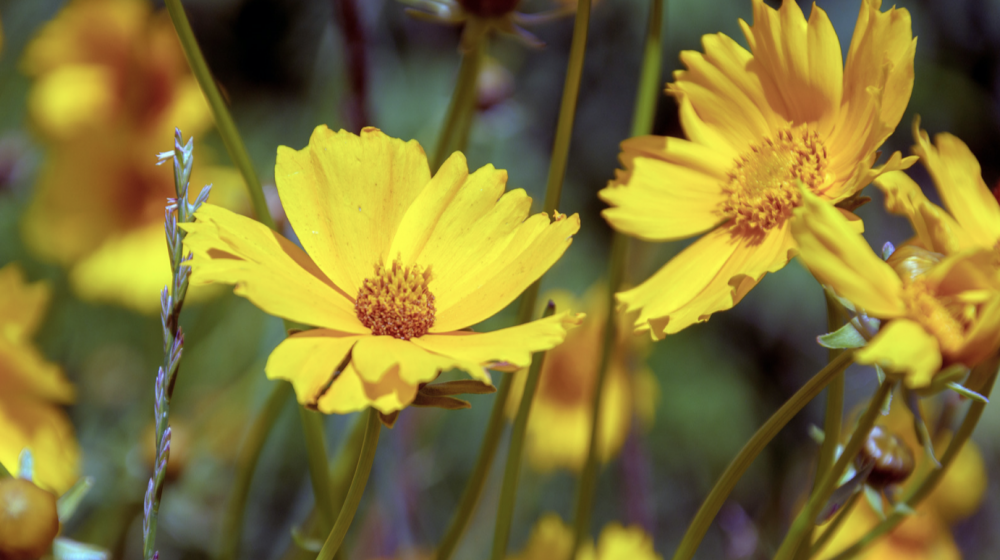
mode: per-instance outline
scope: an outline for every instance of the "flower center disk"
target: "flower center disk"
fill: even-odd
[[[435,318],[434,295],[428,290],[428,284],[431,278],[431,270],[422,270],[418,265],[404,266],[398,258],[388,268],[380,264],[375,265],[375,276],[365,279],[357,297],[355,308],[359,320],[375,334],[406,340],[424,335],[433,327]]]
[[[790,217],[793,209],[801,204],[800,182],[814,192],[822,186],[828,164],[826,149],[816,133],[802,126],[794,129],[782,130],[774,137],[769,137],[754,145],[735,161],[727,182],[723,186],[723,190],[728,196],[719,209],[724,217],[731,218],[733,227],[742,233],[754,235],[761,235],[772,229],[781,225]]]

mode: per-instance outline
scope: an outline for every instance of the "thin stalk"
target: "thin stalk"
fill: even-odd
[[[834,464],[837,445],[840,435],[842,423],[844,400],[845,383],[844,374],[842,373],[833,379],[826,389],[826,398],[823,429],[826,436],[821,444],[817,460],[813,491],[815,491],[824,476]],[[828,293],[824,291],[827,310],[827,332],[833,332],[843,324],[839,303]],[[796,558],[802,560],[809,558],[809,543],[813,542],[812,535],[814,527],[810,527],[800,544]],[[838,349],[830,349],[828,353],[831,361],[842,351]]]
[[[367,419],[364,440],[358,456],[357,466],[349,489],[343,505],[337,518],[317,558],[319,560],[332,560],[341,546],[356,513],[366,486],[374,460],[381,426],[376,409],[370,408],[367,413]]]
[[[674,555],[672,560],[690,560],[694,555],[701,541],[719,510],[739,480],[762,450],[797,413],[823,390],[835,376],[841,373],[853,362],[854,350],[846,350],[833,361],[829,363],[781,406],[751,438],[725,470],[697,512]]]
[[[603,343],[598,373],[594,389],[588,452],[578,486],[576,511],[574,525],[574,542],[570,558],[575,558],[578,550],[588,534],[597,476],[597,441],[602,412],[602,396],[613,347],[618,338],[616,304],[614,296],[624,282],[629,240],[616,230],[613,234],[609,268],[611,276],[608,286],[608,313],[605,321]],[[636,96],[631,133],[633,137],[652,133],[657,100],[660,92],[660,79],[662,56],[662,39],[664,0],[651,0],[641,73]]]
[[[978,401],[973,401],[963,421],[940,460],[941,467],[931,470],[902,503],[910,509],[915,509],[935,488],[972,434],[982,415],[986,404]],[[879,538],[892,530],[907,517],[904,507],[896,510],[853,545],[842,551],[830,560],[846,560],[854,557]],[[992,372],[984,386],[982,394],[988,397],[992,391],[997,375],[998,358],[993,358],[977,367],[990,368]]]
[[[496,522],[492,555],[493,560],[500,560],[505,557],[513,518],[521,460],[531,407],[538,385],[546,354],[542,352],[535,355],[528,371],[522,396],[518,408],[511,434]],[[542,317],[548,317],[555,313],[555,305],[550,301]]]
[[[253,210],[258,220],[274,230],[275,224],[269,212],[261,185],[243,141],[201,51],[180,0],[164,0],[188,63],[200,86],[209,104],[217,127],[228,152],[244,179],[251,199]]]
[[[441,165],[454,148],[456,138],[467,137],[467,133],[459,129],[471,126],[473,108],[476,97],[476,84],[483,51],[482,37],[468,51],[463,53],[455,88],[452,95],[446,115],[444,124],[437,141],[432,162],[432,170],[436,171]]]
[[[820,511],[829,499],[839,480],[866,441],[871,430],[882,409],[884,403],[895,383],[887,380],[881,384],[855,428],[853,433],[833,467],[827,472],[817,489],[813,491],[805,507],[799,512],[775,556],[775,560],[787,560],[793,557],[807,529],[813,526]]]
[[[811,546],[807,547],[808,555],[806,558],[814,558],[820,554],[833,536],[835,536],[840,527],[850,514],[856,504],[863,493],[861,490],[853,494],[844,505],[833,520]]]
[[[274,386],[263,407],[254,419],[238,457],[234,482],[222,528],[221,559],[226,560],[234,560],[238,557],[245,507],[255,468],[267,438],[286,403],[292,395],[291,384],[284,382],[278,382]]]
[[[323,426],[323,417],[318,413],[299,406],[298,408],[303,428],[303,433],[306,444],[308,468],[314,491],[317,512],[322,532],[326,532],[333,524],[335,517],[335,512],[329,474],[328,456]]]
[[[566,75],[556,130],[554,145],[550,163],[545,202],[545,211],[550,212],[557,208],[565,175],[583,67],[591,8],[591,0],[579,0],[577,7]]]

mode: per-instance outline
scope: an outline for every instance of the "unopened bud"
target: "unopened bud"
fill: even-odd
[[[26,480],[15,478],[2,478],[0,482],[0,558],[7,560],[25,560],[38,558],[47,553],[59,531],[59,521],[55,496]]]
[[[915,466],[915,461],[911,449],[898,437],[879,426],[874,426],[865,442],[855,459],[855,464],[859,470],[870,464],[874,465],[866,481],[869,486],[880,490],[892,485],[898,484],[906,480],[913,473]]]

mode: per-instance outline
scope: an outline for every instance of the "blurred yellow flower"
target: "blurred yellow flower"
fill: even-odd
[[[790,225],[800,249],[800,258],[821,283],[831,286],[837,293],[871,316],[890,320],[854,358],[860,364],[880,364],[888,373],[902,376],[909,388],[927,388],[941,368],[960,363],[969,369],[997,351],[1000,346],[1000,292],[996,288],[993,250],[974,248],[947,256],[912,245],[901,247],[886,262],[876,256],[866,242],[839,210],[806,192],[803,206],[796,210]],[[939,239],[932,229],[932,243]]]
[[[857,193],[881,173],[907,167],[914,161],[894,153],[882,167],[874,167],[879,147],[899,122],[912,91],[915,41],[912,37],[909,14],[903,8],[880,12],[881,0],[863,1],[845,66],[835,31],[825,12],[814,4],[808,23],[796,2],[786,0],[777,12],[759,0],[753,0],[754,26],[741,22],[750,52],[722,33],[703,36],[704,54],[687,50],[680,55],[688,70],[676,72],[667,91],[678,99],[682,127],[688,139],[651,136],[633,138],[622,143],[621,161],[624,167],[599,195],[611,206],[602,213],[616,230],[651,241],[677,240],[708,232],[641,285],[617,295],[626,310],[640,310],[634,326],[658,339],[681,330],[739,302],[765,273],[777,271],[786,264],[796,248],[787,223],[793,209],[802,203],[798,183],[826,201],[839,202]]]
[[[608,311],[606,287],[599,284],[592,287],[581,301],[568,292],[561,290],[552,291],[542,296],[542,301],[553,301],[558,309],[584,309],[588,315],[581,327],[570,332],[564,343],[548,352],[530,412],[525,449],[529,463],[537,470],[544,471],[560,468],[581,470],[588,452],[592,411],[593,392],[599,367],[604,325]],[[655,377],[646,366],[635,363],[643,359],[643,353],[633,347],[637,341],[627,329],[620,329],[621,336],[614,348],[602,396],[602,412],[598,443],[598,457],[603,462],[609,461],[619,452],[628,434],[634,415],[647,426],[652,422],[659,390]],[[517,372],[506,407],[507,416],[516,416],[525,382],[527,369]]]
[[[175,127],[198,137],[211,126],[211,115],[184,58],[169,19],[144,0],[73,0],[42,28],[26,49],[21,69],[34,80],[27,101],[32,124],[48,149],[23,226],[25,241],[40,256],[71,268],[71,283],[79,295],[88,299],[121,303],[150,313],[159,309],[159,291],[169,282],[170,270],[164,247],[162,227],[166,198],[175,196],[171,166],[155,166],[155,154],[171,147]],[[213,201],[231,206],[243,203],[239,180],[233,169],[198,165],[192,178],[194,195],[204,183],[214,183]]]
[[[917,508],[915,514],[907,517],[903,522],[864,551],[858,558],[864,560],[957,560],[962,557],[951,535],[950,526],[974,513],[982,502],[987,486],[985,464],[975,443],[969,441],[961,450],[935,489]],[[912,449],[917,460],[916,472],[898,492],[903,496],[934,467],[925,453],[919,451],[920,446],[913,428],[913,416],[905,406],[892,406],[889,416],[881,417],[877,424],[886,427]],[[861,499],[818,558],[823,559],[832,557],[854,543],[882,520],[865,499]],[[950,435],[946,433],[935,442],[936,446],[945,446]],[[816,532],[817,537],[826,529],[821,527]]]
[[[661,556],[654,551],[652,538],[637,526],[624,527],[617,523],[610,523],[604,527],[598,540],[596,547],[592,541],[585,542],[578,551],[575,560],[662,560]],[[563,522],[557,514],[551,513],[541,518],[534,527],[524,550],[517,554],[507,556],[508,560],[546,560],[567,558],[572,550],[573,538],[573,530]]]
[[[372,406],[388,416],[414,402],[418,390],[444,370],[461,369],[483,384],[492,384],[486,367],[514,369],[528,365],[532,352],[550,349],[563,341],[568,328],[582,319],[565,311],[541,320],[489,333],[476,333],[466,329],[501,311],[560,257],[579,228],[579,217],[529,215],[531,199],[520,189],[504,193],[507,174],[488,165],[470,175],[464,156],[456,151],[433,177],[420,144],[393,139],[373,128],[365,128],[360,136],[319,126],[303,150],[279,147],[275,172],[279,197],[305,251],[257,222],[208,203],[196,213],[197,223],[182,225],[189,233],[184,243],[194,253],[192,283],[235,283],[235,291],[268,313],[319,328],[291,335],[274,350],[265,366],[268,377],[290,380],[301,403],[327,413],[346,413]]]
[[[23,449],[29,448],[36,459],[34,481],[44,488],[59,493],[66,491],[77,479],[79,452],[71,423],[59,405],[73,402],[75,395],[74,387],[66,380],[59,366],[47,361],[32,344],[31,338],[37,330],[50,297],[49,287],[42,282],[27,284],[19,267],[8,265],[0,269],[0,435],[0,462],[12,475],[18,476],[18,459]]]

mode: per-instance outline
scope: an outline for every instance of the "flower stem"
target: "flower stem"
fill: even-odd
[[[180,0],[165,0],[165,4],[187,60],[209,104],[217,127],[228,152],[242,175],[246,184],[257,219],[272,229],[276,229],[265,200],[263,190],[243,141],[214,80],[195,37]]]
[[[253,422],[241,450],[237,463],[235,478],[222,528],[221,559],[226,560],[235,560],[238,556],[245,507],[254,472],[268,435],[276,422],[285,404],[292,395],[291,384],[277,381],[263,407]]]
[[[318,413],[299,406],[299,410],[306,446],[308,467],[314,493],[321,531],[325,532],[333,525],[335,513],[333,503],[333,496],[330,482],[326,443],[324,433],[322,416]]]
[[[467,139],[467,129],[471,126],[473,109],[476,96],[476,83],[483,52],[483,39],[479,38],[468,51],[463,53],[455,88],[452,95],[446,115],[444,124],[439,136],[434,152],[431,170],[436,171],[454,149],[463,150],[465,146],[456,146],[456,140]]]
[[[888,380],[881,384],[855,428],[853,433],[833,467],[827,472],[818,486],[811,494],[806,506],[799,512],[775,556],[775,560],[787,560],[793,557],[808,528],[813,527],[817,516],[830,497],[839,480],[866,441],[871,430],[882,409],[884,403],[896,383]],[[828,437],[834,437],[831,433]]]
[[[357,466],[349,489],[339,514],[317,558],[319,560],[332,560],[338,551],[355,516],[368,480],[374,460],[381,426],[381,422],[375,409],[370,408],[367,413],[367,419],[364,439],[358,457]]]
[[[497,515],[492,554],[492,560],[501,560],[505,557],[513,518],[521,460],[531,406],[538,385],[546,354],[542,352],[533,358],[525,383],[512,430]],[[555,311],[555,305],[550,301],[543,314],[543,318],[551,316]]]
[[[815,557],[821,552],[832,537],[835,536],[840,527],[850,514],[856,504],[863,493],[861,490],[853,494],[844,505],[833,520],[811,546],[807,547],[808,553],[807,558],[811,558]]]
[[[920,484],[916,486],[902,503],[905,507],[899,507],[885,519],[855,543],[835,556],[830,560],[845,560],[853,558],[880,537],[891,531],[908,516],[903,511],[916,508],[934,489],[971,435],[979,421],[987,403],[973,401],[963,421],[940,460],[941,467],[930,471]],[[976,367],[992,371],[988,376],[982,394],[989,397],[997,377],[997,368],[1000,363],[1000,358],[994,357]]]
[[[674,555],[672,560],[690,560],[694,555],[701,541],[714,518],[738,481],[764,448],[791,419],[797,413],[826,387],[830,382],[853,362],[854,350],[845,350],[819,372],[781,406],[751,438],[725,470],[698,511]]]
[[[591,8],[591,0],[579,0],[575,17],[573,34],[570,49],[570,53],[557,124],[554,144],[550,163],[544,208],[546,212],[552,212],[558,207],[567,164],[577,102],[582,74]]]
[[[595,384],[592,405],[591,423],[587,455],[579,481],[574,526],[574,541],[570,559],[575,558],[576,553],[588,534],[597,476],[597,443],[602,411],[602,396],[613,347],[618,338],[616,304],[614,295],[624,283],[629,240],[616,230],[613,234],[609,268],[611,276],[608,286],[608,311],[605,321],[603,342],[597,378]],[[657,100],[659,96],[662,53],[662,39],[664,0],[651,0],[643,58],[632,123],[632,136],[642,136],[652,132]]]

